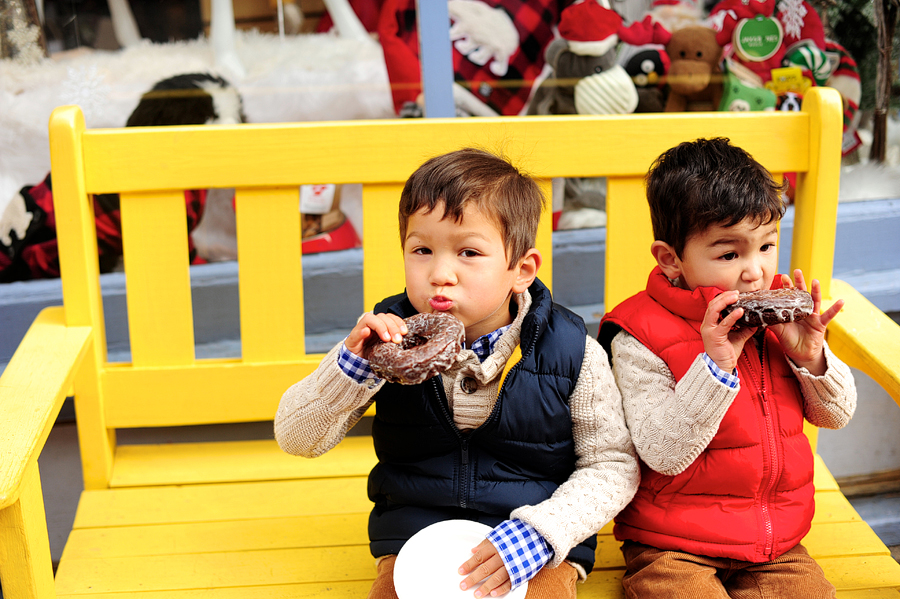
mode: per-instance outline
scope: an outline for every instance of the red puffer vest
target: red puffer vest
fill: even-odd
[[[808,533],[814,511],[813,456],[803,429],[803,401],[797,381],[775,335],[769,330],[760,346],[748,340],[737,365],[741,388],[709,445],[687,469],[674,477],[657,473],[642,463],[641,485],[631,504],[616,518],[615,535],[620,540],[628,539],[659,548],[754,562],[770,561],[796,545]],[[692,292],[673,287],[658,268],[652,272],[646,290],[623,302],[603,318],[601,338],[611,340],[617,329],[625,329],[665,361],[677,381],[683,377],[698,354],[704,351],[699,328],[709,300],[721,291],[713,288],[698,288]]]

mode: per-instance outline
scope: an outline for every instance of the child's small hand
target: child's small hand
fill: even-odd
[[[358,356],[367,359],[372,346],[380,340],[386,342],[392,341],[398,343],[408,331],[403,319],[396,315],[386,313],[376,314],[369,312],[362,316],[345,340],[345,345],[349,351]]]
[[[483,579],[483,584],[475,590],[474,597],[478,598],[487,596],[498,597],[510,591],[511,587],[511,581],[502,559],[497,550],[491,542],[486,539],[472,550],[474,556],[464,563],[459,569],[460,575],[468,575],[459,586],[464,590],[471,588]]]
[[[743,308],[738,308],[734,310],[724,318],[720,318],[721,311],[738,300],[738,291],[726,291],[715,297],[708,305],[700,330],[705,352],[716,364],[723,371],[730,373],[734,370],[745,343],[756,331],[755,327],[732,330],[736,322],[743,314]]]
[[[818,280],[813,279],[809,290],[813,300],[813,310],[811,315],[801,321],[769,326],[778,338],[786,354],[799,366],[804,367],[815,376],[820,376],[825,373],[826,367],[824,352],[824,338],[827,325],[840,311],[844,304],[844,300],[837,300],[828,310],[820,314],[821,302],[821,288]],[[794,286],[806,291],[806,285],[802,272],[798,268],[794,273],[794,284],[787,275],[782,275],[784,288]]]

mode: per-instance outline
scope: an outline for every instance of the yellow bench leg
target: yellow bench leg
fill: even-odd
[[[46,520],[38,466],[36,462],[26,470],[20,495],[17,501],[5,509],[0,510],[0,581],[4,599],[49,599],[55,597],[55,590]]]

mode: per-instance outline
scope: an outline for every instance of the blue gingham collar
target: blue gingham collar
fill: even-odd
[[[478,338],[472,343],[470,348],[482,363],[491,355],[497,342],[501,337],[512,325],[506,325]]]

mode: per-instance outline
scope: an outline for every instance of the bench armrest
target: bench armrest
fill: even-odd
[[[846,282],[838,280],[831,280],[831,294],[833,299],[844,299],[846,303],[842,310],[829,325],[827,331],[827,340],[833,352],[848,365],[864,372],[880,385],[900,406],[900,326]]]
[[[91,337],[91,328],[86,326],[72,327],[66,326],[64,309],[60,307],[45,308],[35,319],[0,378],[0,411],[3,415],[0,425],[0,509],[10,506],[17,500],[22,487],[26,469],[38,458],[64,400],[67,395],[78,367],[88,348]]]

